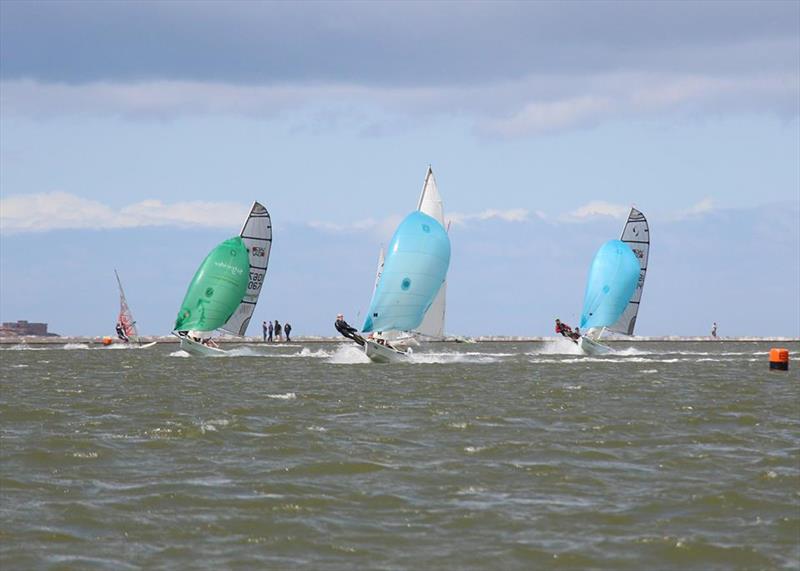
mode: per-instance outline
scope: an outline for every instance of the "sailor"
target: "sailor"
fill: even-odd
[[[362,346],[365,340],[358,334],[358,330],[350,325],[346,322],[342,313],[338,313],[336,318],[335,327],[338,332],[345,337],[353,340]]]
[[[127,343],[129,340],[128,336],[127,336],[121,323],[119,321],[116,325],[116,331],[118,338]]]
[[[555,332],[563,336],[568,337],[572,332],[571,327],[564,323],[562,323],[558,317],[555,321]]]

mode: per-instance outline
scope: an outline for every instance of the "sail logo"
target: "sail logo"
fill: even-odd
[[[239,267],[233,265],[228,262],[220,261],[216,261],[214,265],[219,268],[230,271],[231,275],[238,276],[243,274],[243,268]]]
[[[257,257],[264,257],[266,256],[266,252],[265,248],[260,247],[256,246],[252,246],[252,254]]]

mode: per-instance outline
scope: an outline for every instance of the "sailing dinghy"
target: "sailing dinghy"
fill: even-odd
[[[411,352],[411,348],[405,348],[412,333],[418,330],[436,301],[438,295],[443,292],[450,259],[450,240],[443,223],[441,200],[436,189],[432,173],[429,167],[420,203],[417,210],[411,212],[398,226],[385,253],[381,251],[371,303],[362,330],[367,335],[359,338],[356,342],[363,347],[366,355],[374,362],[396,362],[406,360]],[[443,312],[444,304],[442,300],[441,326],[437,320],[435,326],[443,329]]]
[[[444,333],[445,321],[446,297],[447,284],[445,280],[441,285],[429,308],[425,312],[421,323],[413,330],[396,331],[392,330],[383,332],[383,338],[396,347],[405,348],[412,346],[418,346],[420,342],[435,341],[442,341],[446,338]],[[435,219],[449,233],[449,223],[445,224],[443,202],[431,167],[429,165],[416,210]],[[377,287],[383,268],[385,255],[381,248],[378,270],[376,276],[375,289]]]
[[[597,355],[612,352],[611,348],[598,342],[604,332],[609,331],[622,335],[633,335],[637,317],[647,269],[650,240],[648,223],[643,213],[632,207],[620,240],[612,240],[603,244],[596,254],[591,266],[586,288],[580,326],[585,333],[578,338],[576,342],[583,352],[590,355]]]
[[[201,264],[190,283],[177,317],[173,331],[181,340],[181,348],[192,355],[207,356],[220,356],[227,353],[218,348],[211,338],[214,332],[219,330],[237,336],[244,336],[258,300],[267,270],[272,241],[271,218],[266,208],[255,201],[239,235],[224,241],[215,247]]]
[[[136,326],[136,322],[133,317],[132,313],[128,304],[121,280],[116,269],[114,271],[118,285],[120,300],[120,308],[117,322],[128,339],[126,346],[132,348],[143,349],[151,347],[157,344],[157,342],[153,342],[142,344]]]

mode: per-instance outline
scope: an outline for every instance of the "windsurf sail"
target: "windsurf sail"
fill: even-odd
[[[256,306],[264,281],[268,265],[272,242],[272,234],[271,219],[269,213],[264,206],[255,201],[240,233],[240,237],[248,253],[249,263],[249,277],[247,283],[247,289],[237,308],[221,328],[226,331],[235,335],[244,336]]]
[[[403,220],[395,232],[388,247],[382,271],[362,330],[366,332],[377,331],[411,331],[418,327],[445,280],[450,258],[450,242],[445,228],[435,219],[420,211],[414,211]]]
[[[601,246],[595,256],[591,265],[584,298],[583,310],[581,316],[580,326],[583,330],[607,327],[616,322],[625,310],[633,294],[639,279],[640,269],[639,261],[629,246],[620,240],[610,240]]]
[[[621,241],[629,246],[638,260],[640,267],[639,277],[633,294],[629,301],[627,306],[617,321],[608,327],[611,331],[628,335],[633,335],[640,304],[648,263],[650,240],[648,223],[643,213],[632,207],[629,216],[622,232]]]
[[[443,339],[445,326],[446,296],[447,284],[445,280],[430,307],[426,312],[422,322],[415,331],[423,337],[430,339]],[[449,224],[445,224],[442,199],[439,193],[431,167],[429,165],[418,204],[418,210],[437,220],[449,232]]]
[[[114,271],[118,284],[120,299],[120,308],[118,317],[118,321],[126,335],[131,341],[138,343],[138,332],[136,327],[136,323],[127,302],[125,294],[120,278],[116,269]]]

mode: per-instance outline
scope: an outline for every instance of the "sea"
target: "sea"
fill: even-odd
[[[226,357],[191,358],[172,343],[141,350],[79,344],[4,347],[0,352],[0,566],[1,570],[352,570],[800,570],[800,344],[782,343],[792,352],[789,372],[769,371],[767,342],[680,342],[616,343],[614,354],[598,357],[579,356],[570,342],[434,344],[417,348],[407,364],[371,364],[354,345],[330,343],[233,346]]]

